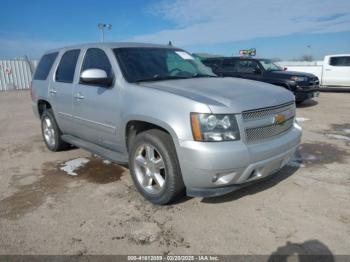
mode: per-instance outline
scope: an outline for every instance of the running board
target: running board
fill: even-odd
[[[128,158],[124,155],[120,153],[105,148],[95,144],[70,135],[62,135],[61,138],[66,142],[75,146],[86,150],[103,158],[119,164],[124,164],[122,165],[128,164]]]

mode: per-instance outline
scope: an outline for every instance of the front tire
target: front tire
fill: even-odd
[[[70,146],[68,143],[64,142],[61,138],[62,133],[58,126],[54,117],[54,115],[52,109],[46,109],[42,114],[41,119],[41,123],[42,135],[46,145],[49,150],[55,152],[64,150],[69,148]]]
[[[130,150],[129,165],[132,178],[137,189],[146,199],[153,203],[162,205],[170,203],[174,201],[183,195],[185,187],[183,181],[174,145],[171,136],[166,132],[156,129],[152,129],[138,134],[132,144]]]

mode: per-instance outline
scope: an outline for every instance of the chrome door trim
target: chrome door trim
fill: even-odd
[[[103,127],[111,129],[116,130],[116,126],[109,125],[104,123],[98,122],[84,118],[76,116],[75,116],[72,118],[79,120],[87,122],[91,124],[97,125],[99,126],[103,126]]]

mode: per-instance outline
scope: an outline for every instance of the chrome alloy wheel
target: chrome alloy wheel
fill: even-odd
[[[55,132],[53,124],[50,118],[49,117],[45,117],[43,120],[43,132],[46,143],[51,147],[54,147],[56,143],[55,138]]]
[[[149,144],[141,144],[137,149],[134,158],[134,164],[136,177],[139,183],[143,188],[147,192],[151,194],[158,194],[164,189],[166,180],[166,174],[164,161],[161,155],[156,148]]]

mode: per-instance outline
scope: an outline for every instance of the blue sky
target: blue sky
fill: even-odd
[[[286,59],[297,58],[305,54],[310,54],[319,59],[326,54],[341,53],[350,53],[350,0],[344,0],[234,0],[119,0],[80,0],[63,0],[59,1],[39,0],[24,1],[14,0],[1,0],[2,13],[0,28],[0,58],[13,58],[25,55],[36,58],[46,50],[71,44],[86,42],[95,42],[100,40],[100,34],[97,28],[97,22],[113,23],[113,30],[106,32],[106,41],[132,41],[162,43],[166,43],[170,40],[177,46],[184,48],[192,52],[206,52],[227,55],[238,54],[239,49],[255,47],[259,56]]]

